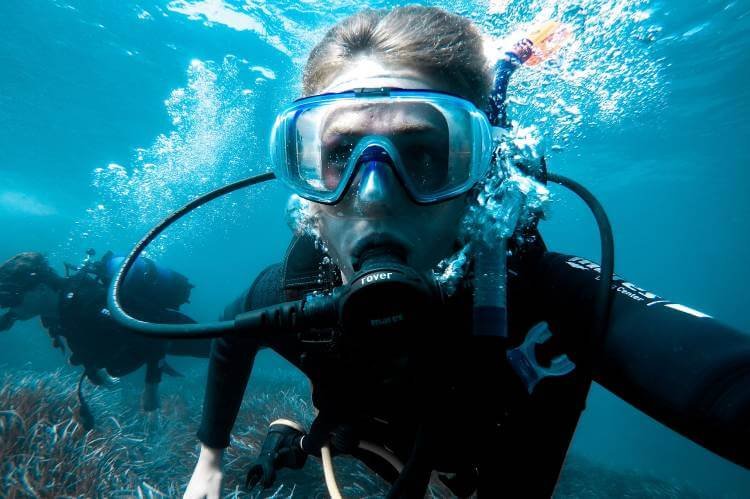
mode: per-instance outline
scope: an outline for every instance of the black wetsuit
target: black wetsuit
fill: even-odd
[[[554,337],[537,352],[542,361],[565,352],[578,366],[570,375],[542,380],[531,397],[492,338],[471,337],[471,289],[463,289],[433,313],[433,321],[404,341],[394,338],[379,347],[362,337],[365,347],[346,352],[294,341],[281,341],[270,346],[311,378],[314,405],[320,411],[316,424],[353,424],[359,437],[385,445],[404,461],[408,460],[419,424],[427,436],[428,468],[478,475],[479,494],[485,497],[547,497],[551,496],[587,395],[592,378],[637,408],[698,443],[746,467],[750,467],[750,337],[698,312],[664,300],[617,277],[610,328],[604,344],[592,350],[588,341],[598,280],[598,266],[583,259],[550,252],[541,246],[514,256],[510,261],[508,304],[511,345],[521,344],[529,328],[543,320],[548,322]],[[199,439],[214,449],[227,446],[259,345],[238,335],[214,340]],[[320,256],[308,238],[294,240],[283,263],[268,267],[242,297],[229,307],[224,315],[232,317],[241,311],[292,299],[320,287]],[[392,470],[362,450],[354,453],[388,480],[396,478]]]
[[[209,343],[199,340],[193,340],[173,344],[163,340],[136,335],[121,327],[110,317],[106,302],[106,286],[98,280],[86,273],[82,272],[65,279],[59,292],[59,318],[42,317],[42,324],[60,347],[59,337],[63,337],[70,352],[70,364],[82,365],[92,377],[97,369],[106,369],[110,375],[119,377],[133,372],[146,364],[146,383],[157,383],[161,381],[163,367],[162,360],[168,352],[199,357],[208,357]],[[131,313],[143,320],[167,323],[190,323],[194,321],[178,311],[151,306],[147,303],[131,300],[126,306]]]

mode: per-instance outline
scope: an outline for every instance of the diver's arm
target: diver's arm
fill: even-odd
[[[221,493],[223,449],[229,445],[230,435],[244,395],[259,345],[252,339],[242,336],[219,337],[212,341],[201,423],[197,435],[201,443],[200,455],[184,495],[184,499],[219,498]],[[222,318],[229,319],[244,311],[247,294],[243,295],[226,309]]]
[[[508,128],[507,117],[507,91],[512,74],[518,69],[531,54],[531,46],[525,38],[516,44],[513,49],[505,53],[497,62],[494,69],[494,80],[493,87],[494,91],[491,96],[490,107],[488,111],[488,117],[491,123],[496,123],[503,128]]]
[[[226,448],[229,444],[231,430],[233,426],[243,398],[258,348],[256,342],[247,338],[238,336],[216,338],[212,344],[201,424],[198,433],[199,440],[205,445],[212,448]]]
[[[745,467],[750,468],[750,335],[731,328],[706,315],[684,306],[667,301],[617,277],[614,284],[613,303],[609,330],[603,342],[593,350],[593,378],[608,389],[644,412],[705,447]],[[583,259],[548,252],[541,260],[536,270],[542,300],[552,331],[561,335],[572,358],[587,352],[586,333],[590,327],[598,281],[598,266]]]
[[[224,448],[228,446],[230,434],[240,407],[257,352],[260,346],[256,340],[244,335],[232,335],[215,339],[211,346],[208,376],[204,402],[202,419],[198,435],[201,442],[211,448]],[[277,277],[281,266],[277,264],[267,267],[256,279],[252,286],[225,309],[222,320],[230,320],[243,312],[270,304],[264,301],[281,297],[278,285],[272,286],[274,293],[264,287],[270,282],[280,282]]]
[[[257,349],[257,343],[244,337],[234,336],[215,339],[212,343],[201,424],[197,434],[201,444],[200,454],[184,496],[185,499],[220,498],[222,476],[221,464],[224,448],[229,445],[230,434],[240,407],[252,368]]]
[[[532,65],[538,63],[557,51],[567,37],[567,27],[563,24],[549,20],[537,26],[523,38],[514,44],[512,48],[501,56],[495,66],[494,71],[493,91],[490,97],[490,103],[488,111],[488,118],[493,125],[508,129],[506,96],[510,79],[515,70],[527,63]]]

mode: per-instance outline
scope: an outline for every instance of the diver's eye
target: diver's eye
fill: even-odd
[[[328,189],[335,189],[341,180],[344,170],[354,148],[354,141],[352,137],[342,136],[331,143],[324,145],[322,153],[321,175],[323,183]]]
[[[355,137],[341,134],[343,135],[337,135],[335,138],[327,140],[323,143],[322,158],[324,162],[331,163],[331,166],[341,163],[345,164],[348,160],[354,148],[355,141]]]
[[[445,178],[446,172],[444,155],[439,145],[427,144],[416,144],[408,146],[402,153],[402,156],[408,175],[417,188],[427,190],[434,190],[442,187],[445,182]]]
[[[353,149],[353,145],[349,144],[339,144],[332,148],[326,149],[325,160],[330,163],[337,163],[341,162],[345,163],[349,158],[351,154]]]
[[[436,148],[424,144],[422,145],[415,145],[408,147],[406,151],[404,151],[404,158],[410,169],[414,169],[414,173],[421,173],[426,172],[434,168],[440,154]]]

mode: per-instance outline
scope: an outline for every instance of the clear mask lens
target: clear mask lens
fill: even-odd
[[[378,146],[388,153],[399,176],[409,192],[419,202],[434,202],[466,191],[485,173],[491,156],[491,137],[486,117],[467,101],[443,94],[407,92],[385,97],[354,97],[352,93],[326,96],[302,100],[278,117],[272,138],[272,156],[277,173],[301,196],[315,201],[334,202],[340,199],[360,160],[361,155],[372,146]]]

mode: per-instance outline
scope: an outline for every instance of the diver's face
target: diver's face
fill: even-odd
[[[436,204],[420,205],[413,201],[391,168],[385,166],[372,168],[360,168],[343,198],[334,205],[313,203],[319,232],[330,253],[341,269],[346,281],[353,273],[359,256],[370,246],[391,245],[401,246],[406,252],[407,263],[418,270],[427,271],[453,252],[459,226],[467,204],[465,194]],[[408,141],[410,134],[426,133],[431,129],[446,129],[433,122],[444,118],[427,106],[414,105],[410,107],[386,107],[364,106],[349,110],[345,113],[333,113],[327,117],[322,138],[322,148],[335,148],[336,128],[352,131],[355,137],[360,128],[372,134],[400,135],[394,139]],[[450,85],[429,77],[414,69],[382,66],[375,58],[364,57],[337,76],[331,84],[319,93],[341,92],[358,88],[392,87],[396,88],[437,90],[457,93]],[[445,154],[448,138],[434,140],[429,151],[414,151],[414,156]]]

